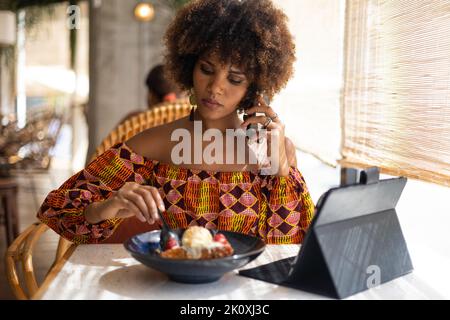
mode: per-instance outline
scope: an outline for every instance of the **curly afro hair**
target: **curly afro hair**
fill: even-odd
[[[183,88],[188,90],[193,87],[193,72],[197,59],[204,54],[216,53],[223,64],[231,63],[241,68],[251,83],[239,107],[248,108],[254,100],[258,92],[264,92],[270,99],[285,86],[293,73],[293,64],[295,60],[295,46],[287,25],[287,17],[280,9],[276,8],[270,0],[194,0],[180,9],[167,31],[165,37],[165,43],[167,51],[165,58],[166,69],[169,76]]]

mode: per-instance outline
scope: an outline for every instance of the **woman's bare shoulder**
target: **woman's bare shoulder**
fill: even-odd
[[[185,120],[186,119],[182,118],[172,122],[147,129],[129,139],[125,144],[138,154],[150,159],[164,161],[170,154],[173,142],[171,140],[172,131],[178,128],[183,128]]]

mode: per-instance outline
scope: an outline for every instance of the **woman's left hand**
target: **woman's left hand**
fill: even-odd
[[[264,113],[264,115],[258,116],[254,115],[245,120],[241,125],[241,128],[245,130],[248,125],[253,124],[261,124],[266,131],[267,145],[267,156],[270,161],[270,169],[272,174],[279,176],[288,176],[289,172],[289,164],[286,151],[285,136],[285,125],[280,120],[278,116],[270,106],[266,103],[261,95],[257,99],[257,105],[250,108],[245,111],[248,114]],[[272,152],[270,145],[277,149],[275,152]],[[260,137],[262,132],[257,132]],[[264,138],[264,133],[262,135]]]

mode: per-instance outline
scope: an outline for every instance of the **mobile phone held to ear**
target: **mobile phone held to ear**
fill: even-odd
[[[252,132],[253,130],[257,131],[262,128],[262,125],[257,123],[258,124],[249,124],[246,129],[247,130],[253,129]],[[255,114],[256,113],[248,114],[244,113],[243,120],[245,121],[249,118],[256,115],[256,116],[263,115],[264,115],[264,113],[258,112]],[[263,99],[266,105],[269,105],[269,101],[270,102],[266,94],[264,93],[262,94],[263,98]],[[258,102],[256,98],[253,103],[250,107],[256,106]],[[257,98],[259,95],[260,94],[257,94]]]

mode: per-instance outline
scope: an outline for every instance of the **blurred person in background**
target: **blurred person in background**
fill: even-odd
[[[162,64],[158,64],[150,70],[145,80],[145,84],[147,88],[147,107],[149,111],[155,106],[161,103],[166,102],[173,102],[178,99],[182,98],[187,96],[178,88],[178,86],[167,77],[165,76],[164,71],[164,67]],[[144,110],[137,110],[131,112],[122,119],[119,123],[120,124],[136,115],[140,114]]]

